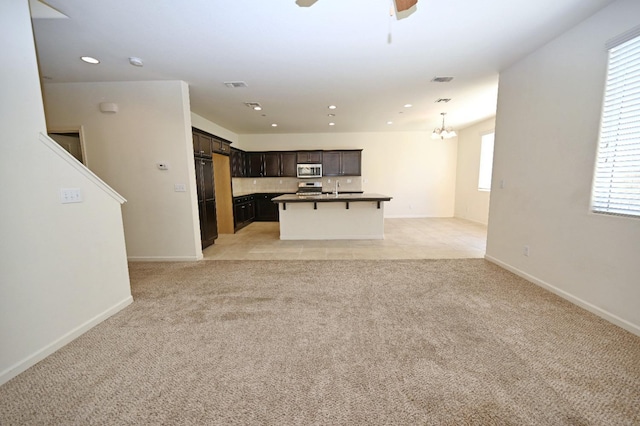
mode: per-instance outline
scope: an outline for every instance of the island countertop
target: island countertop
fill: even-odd
[[[333,194],[311,195],[304,195],[286,194],[273,198],[272,201],[276,203],[297,203],[312,202],[316,203],[321,202],[347,202],[370,201],[390,201],[392,197],[380,194],[372,193],[339,193],[337,196]]]

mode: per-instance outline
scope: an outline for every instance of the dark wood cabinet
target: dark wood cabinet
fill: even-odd
[[[232,177],[246,177],[245,164],[245,152],[234,148],[230,148],[230,169]]]
[[[255,199],[255,195],[247,195],[249,196],[234,197],[233,201],[234,207],[234,230],[236,231],[249,224],[254,221],[256,214]]]
[[[280,152],[280,176],[285,177],[297,177],[297,152]]]
[[[201,157],[211,157],[212,153],[212,139],[211,137],[197,132],[193,132],[192,135],[193,141],[194,155]]]
[[[246,160],[246,173],[248,177],[263,177],[264,171],[263,153],[257,152],[246,152],[245,156]]]
[[[323,176],[361,176],[361,154],[362,150],[337,150],[335,151],[323,151]]]
[[[196,175],[196,185],[199,215],[200,221],[200,231],[202,248],[212,245],[218,236],[215,197],[215,192],[213,166],[212,160],[208,158],[200,158],[196,157],[194,160]]]
[[[212,139],[212,152],[213,152],[225,155],[230,155],[230,142],[220,138],[214,137]]]
[[[267,152],[263,154],[263,177],[280,177],[280,154],[277,152]]]
[[[213,153],[216,153],[226,155],[230,155],[231,147],[231,142],[219,137],[207,133],[201,130],[192,127],[192,132],[194,155],[198,157],[211,157]]]
[[[270,193],[268,194],[255,194],[255,203],[256,207],[255,220],[258,221],[278,221],[279,217],[278,204],[271,202],[272,198],[282,194],[276,194]]]
[[[321,164],[323,159],[323,151],[317,150],[312,151],[297,151],[297,163]]]
[[[272,151],[268,152],[245,152],[245,168],[246,172],[245,176],[250,177],[296,177],[297,171],[296,152],[289,152]]]

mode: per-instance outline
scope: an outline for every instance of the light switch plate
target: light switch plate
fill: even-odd
[[[83,202],[82,194],[80,188],[61,188],[60,193],[61,203],[65,204],[66,203],[78,203]]]
[[[175,184],[174,187],[175,192],[186,192],[186,184]]]

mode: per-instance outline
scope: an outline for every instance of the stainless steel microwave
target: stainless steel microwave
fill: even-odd
[[[322,164],[297,164],[297,178],[322,178]]]

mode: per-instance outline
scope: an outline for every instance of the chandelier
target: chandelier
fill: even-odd
[[[434,129],[433,133],[432,134],[432,139],[437,139],[439,138],[443,140],[444,139],[452,138],[457,136],[456,132],[450,127],[448,128],[445,127],[444,119],[446,114],[447,113],[443,112],[441,113],[442,117],[442,126],[443,127]]]

